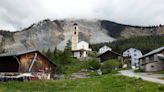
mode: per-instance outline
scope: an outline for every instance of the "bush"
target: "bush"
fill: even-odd
[[[164,90],[164,86],[163,85],[159,85],[158,89],[162,91]]]
[[[97,57],[97,52],[95,51],[90,51],[88,54],[89,57]]]
[[[114,70],[118,69],[121,65],[121,64],[122,63],[117,60],[107,60],[109,61],[105,61],[103,65],[102,63],[101,70],[103,74],[105,74],[110,73]]]
[[[95,72],[90,72],[89,75],[90,77],[94,77],[99,75]]]
[[[113,72],[112,71],[112,69],[109,63],[105,64],[104,63],[101,67],[102,74],[105,74]]]
[[[139,68],[139,69],[134,70],[134,72],[143,72],[143,70]]]
[[[93,60],[89,60],[88,63],[90,69],[95,70],[99,69],[101,65],[100,64],[96,59],[91,59]]]
[[[86,61],[82,61],[83,63],[82,64],[82,68],[87,69],[89,69],[91,67],[89,63]]]

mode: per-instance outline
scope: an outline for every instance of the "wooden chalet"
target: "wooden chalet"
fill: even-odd
[[[123,59],[123,56],[120,54],[119,54],[116,52],[109,50],[107,50],[107,51],[97,56],[97,58],[99,58],[101,63],[102,62],[112,59],[116,59],[121,60]]]
[[[36,50],[30,50],[32,51],[27,51],[19,53],[9,54],[1,54],[0,57],[0,72],[8,72],[25,73],[33,73],[41,71],[45,71],[44,72],[49,74],[50,78],[53,79],[55,74],[56,66],[55,64],[51,62],[48,58],[43,55],[43,54]]]

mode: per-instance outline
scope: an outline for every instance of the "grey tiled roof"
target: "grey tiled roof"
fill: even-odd
[[[12,52],[4,53],[0,54],[0,57],[11,56],[15,56],[23,54],[33,52],[38,50],[34,49],[33,50],[23,51],[16,52]]]
[[[164,50],[164,46],[161,47],[156,49],[151,51],[151,52],[148,53],[142,56],[141,58],[143,58],[153,54],[155,54],[163,50]]]

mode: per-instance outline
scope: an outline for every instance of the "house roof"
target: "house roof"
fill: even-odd
[[[5,57],[12,56],[16,56],[24,54],[29,53],[36,51],[40,52],[39,51],[34,49],[32,50],[25,51],[15,52],[11,52],[0,54],[0,57]]]
[[[90,50],[83,49],[79,49],[77,50],[72,50],[72,52],[84,51],[88,51]]]
[[[0,58],[5,57],[19,56],[25,54],[33,52],[37,52],[50,62],[52,64],[55,66],[56,66],[50,59],[42,54],[42,53],[35,49],[31,50],[18,52],[16,52],[6,53],[0,54]]]
[[[85,43],[85,44],[89,44],[89,43],[85,41],[82,41],[78,42],[78,44]]]
[[[99,49],[106,48],[113,49],[105,45],[103,46]]]
[[[132,49],[133,50],[141,51],[139,49],[133,48],[127,48],[129,49],[125,49],[123,52],[123,53],[127,51]]]
[[[155,54],[163,50],[164,50],[164,46],[159,48],[158,48],[154,50],[153,50],[150,52],[144,55],[140,58],[139,59],[149,56],[153,54]]]
[[[76,23],[72,24],[75,25],[79,25]]]
[[[98,55],[97,57],[99,57],[109,52],[111,52],[119,56],[123,56],[122,55],[118,53],[113,51],[107,50],[107,51],[103,53]]]

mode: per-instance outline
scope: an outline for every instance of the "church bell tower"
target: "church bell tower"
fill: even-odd
[[[74,23],[73,26],[73,32],[72,30],[73,34],[72,32],[72,38],[71,42],[72,44],[71,43],[72,49],[73,50],[77,50],[78,48],[77,49],[78,39],[79,29],[78,24]]]

